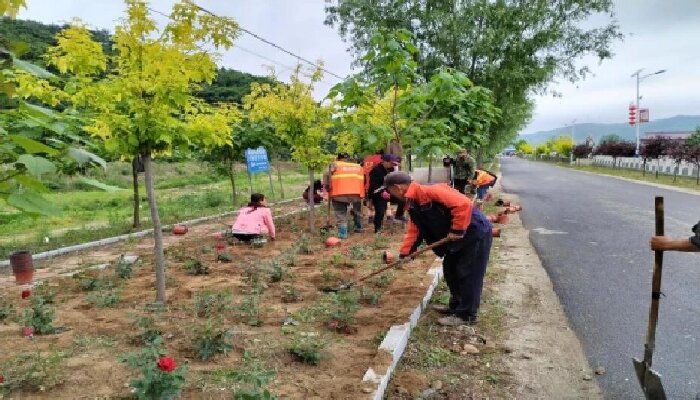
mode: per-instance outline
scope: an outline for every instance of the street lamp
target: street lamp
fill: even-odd
[[[640,99],[639,90],[639,85],[640,81],[651,76],[664,73],[667,71],[662,69],[652,73],[644,75],[640,77],[640,73],[644,70],[640,69],[631,75],[631,77],[636,77],[636,108],[637,112],[636,123],[636,156],[639,156],[640,150],[640,139],[639,135],[640,117],[640,112],[639,103]]]

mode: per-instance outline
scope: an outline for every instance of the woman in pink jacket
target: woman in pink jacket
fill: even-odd
[[[246,207],[241,208],[238,212],[236,219],[232,226],[232,232],[233,236],[242,241],[249,242],[253,239],[268,234],[271,240],[275,240],[276,234],[271,212],[267,206],[267,202],[264,195],[259,193],[255,193],[251,195],[251,200]]]

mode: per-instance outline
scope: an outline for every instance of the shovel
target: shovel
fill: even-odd
[[[661,285],[663,258],[663,251],[655,251],[655,257],[652,284],[652,298],[651,302],[646,340],[643,360],[633,358],[633,363],[642,389],[647,400],[666,400],[666,397],[659,373],[651,369],[652,363],[652,358],[655,345],[656,326],[658,321],[659,301],[661,294]],[[656,236],[664,236],[664,208],[663,197],[659,196],[655,198],[655,214]]]
[[[354,281],[347,282],[337,287],[325,287],[320,290],[326,292],[336,292],[349,289],[359,283],[384,272],[406,262],[413,259],[426,251],[431,250],[444,244],[450,241],[447,237],[421,248],[410,254],[403,259],[391,263],[386,266],[379,269]]]

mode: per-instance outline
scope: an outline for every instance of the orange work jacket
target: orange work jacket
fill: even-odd
[[[358,195],[362,198],[364,198],[365,191],[364,186],[364,176],[362,167],[359,164],[339,161],[335,162],[335,170],[331,176],[331,189],[330,196],[332,197],[344,195]]]
[[[491,184],[495,179],[491,174],[485,171],[476,169],[476,173],[477,177],[476,178],[476,183],[479,187]]]

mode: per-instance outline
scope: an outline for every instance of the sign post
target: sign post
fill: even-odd
[[[245,149],[245,155],[247,168],[251,190],[251,194],[253,191],[252,174],[259,172],[267,172],[269,178],[271,193],[271,197],[274,201],[275,197],[274,189],[272,182],[270,166],[267,153],[264,147],[261,146],[256,149]]]

